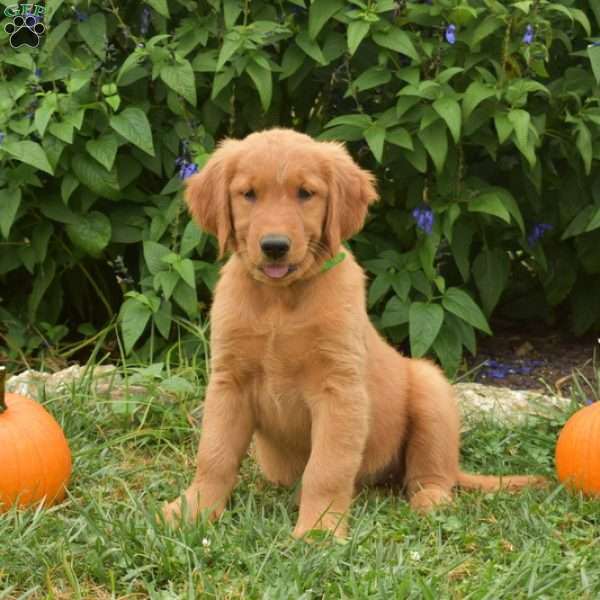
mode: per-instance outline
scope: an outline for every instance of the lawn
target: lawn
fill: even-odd
[[[147,394],[112,400],[98,395],[88,386],[82,385],[67,392],[48,397],[43,401],[64,427],[74,454],[74,468],[68,501],[47,511],[12,511],[0,517],[0,599],[207,598],[281,599],[344,598],[490,598],[542,598],[579,599],[600,597],[600,555],[598,551],[600,502],[568,493],[554,482],[549,490],[490,494],[459,491],[454,504],[426,518],[412,514],[403,498],[383,488],[360,493],[353,504],[351,537],[343,543],[318,538],[311,544],[294,541],[290,535],[297,511],[293,491],[270,488],[250,460],[246,460],[229,510],[217,524],[202,523],[171,531],[157,517],[159,505],[185,487],[192,472],[197,435],[193,417],[198,393],[182,393],[174,400],[151,390]],[[482,422],[465,432],[462,455],[466,469],[495,473],[541,473],[553,476],[553,446],[566,414],[559,420],[537,418],[515,429]],[[200,387],[195,370],[189,367],[176,374]]]

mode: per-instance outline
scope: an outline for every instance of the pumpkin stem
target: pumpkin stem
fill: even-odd
[[[5,401],[5,387],[6,367],[0,367],[0,414],[4,412],[7,408]]]

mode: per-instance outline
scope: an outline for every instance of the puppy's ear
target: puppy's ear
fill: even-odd
[[[232,242],[233,230],[228,188],[228,167],[233,159],[233,152],[238,143],[236,140],[224,140],[199,173],[191,176],[186,181],[185,198],[190,212],[195,221],[206,231],[217,237],[219,249],[219,258],[221,258]]]
[[[349,239],[362,228],[368,211],[368,206],[378,199],[378,195],[375,185],[375,177],[369,172],[359,167],[347,152],[343,145],[333,142],[324,142],[330,179],[329,184],[329,193],[327,214],[323,234],[324,241],[327,245],[332,256],[336,253],[342,241]]]

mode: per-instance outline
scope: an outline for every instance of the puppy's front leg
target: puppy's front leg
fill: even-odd
[[[202,432],[197,455],[197,465],[194,480],[184,494],[186,507],[186,519],[193,520],[201,511],[210,509],[209,517],[215,519],[222,513],[228,498],[236,482],[240,464],[247,450],[254,431],[254,420],[250,404],[232,378],[223,373],[213,375],[208,385],[203,413]],[[181,514],[183,501],[181,497],[165,506],[163,513],[168,521],[173,521]]]
[[[312,425],[311,434],[312,448],[309,460],[303,474],[299,516],[293,535],[298,538],[313,529],[331,531],[338,537],[345,537],[347,533],[347,517],[353,495],[356,478],[362,462],[364,448],[367,440],[369,416],[366,390],[361,385],[349,386],[345,385],[329,385],[325,392],[313,399],[311,407]]]

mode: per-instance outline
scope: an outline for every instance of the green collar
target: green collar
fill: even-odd
[[[326,261],[321,268],[320,273],[325,272],[331,269],[343,261],[346,256],[346,252],[341,251],[332,258]]]

